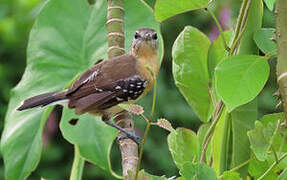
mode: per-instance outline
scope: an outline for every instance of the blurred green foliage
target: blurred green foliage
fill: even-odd
[[[2,0],[0,3],[0,83],[1,87],[0,92],[0,133],[3,128],[4,119],[9,99],[9,92],[20,80],[25,68],[26,60],[26,50],[28,35],[34,20],[44,1],[38,0]],[[173,127],[184,127],[192,129],[196,131],[201,123],[186,102],[175,86],[171,71],[171,48],[175,39],[186,25],[191,25],[196,27],[209,36],[211,36],[214,26],[212,19],[204,10],[197,10],[175,16],[161,23],[161,28],[165,44],[165,53],[158,81],[158,92],[155,117],[163,117],[167,119],[172,123]],[[72,163],[73,153],[73,146],[64,140],[58,128],[59,120],[52,122],[48,121],[44,135],[44,140],[45,144],[39,166],[29,179],[39,179],[41,176],[49,179],[66,179],[69,175]],[[168,150],[167,142],[166,138],[168,133],[163,129],[156,127],[151,127],[150,133],[145,148],[144,157],[142,167],[145,171],[155,175],[167,175],[167,177],[177,175],[178,171]],[[263,91],[259,97],[259,110],[260,116],[275,111],[276,102],[271,95],[276,91],[275,58],[268,61],[271,66],[271,75]],[[234,28],[235,22],[239,9],[240,1],[234,0],[220,0],[212,7],[218,17],[224,8],[230,10],[231,16],[229,22],[226,22],[227,29]],[[97,167],[87,162],[84,171],[84,175],[83,179],[114,179],[108,173]],[[116,143],[114,143],[111,155],[113,169],[120,173],[121,171],[120,154]],[[274,18],[272,13],[265,7],[263,21],[263,27],[274,27]],[[151,107],[152,93],[138,103],[145,107],[145,112],[149,112]],[[139,134],[143,134],[145,123],[141,118],[135,117],[136,126]],[[0,180],[3,176],[3,162],[1,158],[0,167]],[[155,0],[145,0],[152,8],[155,4]]]

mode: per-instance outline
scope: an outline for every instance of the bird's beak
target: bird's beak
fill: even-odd
[[[144,38],[145,41],[148,41],[152,39],[152,38],[151,34],[147,33],[148,34],[145,34],[143,38]]]

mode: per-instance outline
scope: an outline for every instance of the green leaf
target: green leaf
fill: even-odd
[[[253,177],[255,178],[253,179],[258,179],[263,173],[267,171],[271,164],[268,163],[267,160],[262,162],[263,161],[260,161],[255,158],[249,163],[248,170],[249,174]],[[276,179],[278,175],[276,173],[274,170],[272,170],[262,179],[265,180],[271,180]]]
[[[178,168],[181,169],[183,168],[183,164],[187,162],[192,162],[199,159],[199,144],[198,139],[195,133],[192,131],[188,129],[184,128],[179,128],[175,130],[177,131],[172,131],[168,136],[168,145],[174,161]]]
[[[232,131],[233,135],[232,144],[232,148],[233,152],[232,153],[231,168],[235,167],[250,159],[251,153],[249,140],[247,134],[249,130],[253,129],[254,122],[257,118],[258,114],[257,97],[254,100],[247,104],[239,107],[234,110],[231,114],[232,122]],[[244,33],[243,33],[238,52],[239,55],[252,54],[258,54],[258,49],[253,39],[253,35],[256,30],[260,29],[262,24],[263,8],[263,4],[262,0],[252,0],[250,6]],[[247,178],[248,170],[248,166],[245,166],[237,170],[242,178],[245,179]]]
[[[264,57],[253,55],[239,55],[235,56],[232,56],[225,59],[216,67],[215,74],[216,91],[223,101],[227,107],[228,112],[230,112],[234,109],[239,106],[247,103],[254,99],[260,92],[263,88],[268,78],[269,74],[269,66],[267,61]]]
[[[248,136],[250,141],[251,147],[258,160],[263,161],[265,161],[267,158],[268,152],[273,142],[273,138],[278,129],[277,127],[279,127],[280,121],[279,121],[276,123],[270,123],[266,126],[263,125],[260,121],[256,121],[255,124],[255,128],[247,133]]]
[[[188,162],[184,164],[182,170],[181,168],[180,173],[184,178],[186,180],[217,180],[216,174],[213,169],[208,166],[208,165],[201,163],[194,163]]]
[[[275,29],[271,28],[263,28],[259,30],[258,30],[255,32],[253,37],[256,44],[260,50],[264,52],[264,53],[269,56],[278,54],[277,53],[277,45],[275,41],[274,41],[276,36],[275,33]]]
[[[208,64],[209,76],[212,77],[213,77],[215,68],[220,61],[228,56],[228,51],[226,50],[225,49],[222,39],[222,35],[219,35],[217,39],[213,42],[211,44],[208,53]],[[231,30],[223,32],[224,37],[228,45],[231,40],[233,33],[233,32],[234,31]]]
[[[109,155],[110,151],[113,141],[117,135],[117,130],[111,127],[106,125],[99,117],[92,116],[88,114],[80,115],[82,116],[75,115],[74,110],[64,109],[62,119],[60,123],[60,128],[63,134],[64,138],[68,140],[70,143],[75,144],[79,147],[80,154],[88,160],[92,162],[102,168],[108,170],[112,173]],[[76,124],[71,122],[76,120]]]
[[[94,64],[98,60],[107,57],[106,53],[107,47],[107,33],[105,28],[107,3],[106,1],[98,1],[93,5],[89,5],[87,1],[78,0],[74,0],[72,4],[69,0],[49,0],[41,10],[30,34],[27,52],[27,67],[21,81],[13,90],[11,94],[8,111],[5,118],[5,125],[1,141],[1,150],[4,158],[6,179],[22,179],[28,176],[36,167],[40,159],[42,140],[42,131],[47,115],[41,108],[18,112],[16,109],[24,99],[39,94],[63,89],[77,74],[84,71]],[[159,56],[162,57],[163,48],[162,39],[159,26],[155,20],[151,8],[141,1],[127,0],[125,4],[125,21],[126,49],[127,51],[130,47],[134,32],[137,28],[146,27],[154,28],[159,34],[160,49]],[[89,120],[83,121],[84,125],[79,127],[90,127],[97,131],[93,127],[98,126],[112,135],[115,131],[110,128],[108,128],[93,117]],[[81,138],[94,137],[94,132],[90,132],[83,128],[81,133],[76,134],[77,138]],[[107,159],[108,150],[105,152],[101,152],[102,156],[98,161],[103,163],[99,166],[108,167],[109,162],[102,162]],[[81,154],[89,161],[95,162],[94,159],[89,159],[89,157],[95,157],[94,154],[86,155],[85,151],[79,145]],[[105,141],[105,146],[112,143],[112,137]],[[90,152],[100,151],[101,148],[99,144],[97,149],[91,149]],[[65,128],[61,128],[64,134]],[[94,141],[91,147],[94,148]],[[68,117],[64,112],[64,116]]]
[[[155,15],[157,20],[161,22],[162,21],[175,15],[178,14],[189,11],[197,9],[207,8],[209,1],[209,0],[166,0],[157,0],[155,6]]]
[[[231,138],[230,131],[230,124],[231,119],[229,114],[227,113],[226,108],[224,108],[220,117],[216,125],[211,142],[212,146],[213,167],[218,176],[222,174],[228,167],[228,161],[227,163],[229,147],[229,142]]]
[[[172,49],[173,65],[173,74],[175,81],[176,86],[178,87],[185,98],[189,104],[202,121],[206,122],[209,120],[210,114],[212,110],[212,104],[210,99],[208,86],[209,80],[207,66],[207,58],[208,50],[210,43],[209,39],[201,32],[195,28],[187,26],[180,34],[177,38],[174,44]]]
[[[41,137],[45,123],[52,109],[52,106],[43,112],[43,110],[32,114],[28,112],[20,113],[10,107],[13,105],[17,107],[17,100],[19,101],[19,97],[11,100],[9,106],[10,106],[6,115],[6,125],[2,135],[1,142],[1,151],[4,159],[5,169],[5,176],[7,180],[12,179],[25,179],[36,167],[40,159],[42,148],[42,139]],[[8,125],[7,120],[8,118],[11,119]],[[17,92],[17,89],[14,89],[13,93]],[[24,130],[29,129],[29,132]]]
[[[278,123],[282,123],[285,121],[285,117],[284,113],[274,113],[272,114],[264,115],[260,122],[263,127],[262,134],[260,138],[264,138],[262,139],[257,139],[257,141],[263,141],[265,140],[268,145],[272,143],[272,147],[275,151],[276,152],[278,157],[281,157],[283,153],[287,152],[287,145],[286,143],[282,144],[282,140],[286,138],[287,137],[281,137],[285,135],[280,132],[280,129],[275,132],[274,131],[275,127],[276,129],[278,125]],[[249,169],[249,173],[251,173],[254,177],[258,177],[262,175],[275,161],[274,153],[270,149],[267,154],[267,157],[264,156],[265,161],[259,161],[262,160],[258,158],[253,160],[250,164]],[[279,172],[286,168],[287,164],[287,159],[285,158],[277,165],[270,171],[264,179],[273,179],[277,177]],[[257,152],[256,157],[258,157],[258,153]],[[269,137],[267,136],[269,133]],[[263,153],[259,154],[260,155]]]
[[[274,124],[274,125],[278,123],[279,120],[281,124],[282,123],[285,121],[285,117],[284,113],[274,113],[272,114],[268,114],[262,117],[261,121],[264,126],[267,127],[271,125],[269,124]],[[287,152],[287,146],[286,142],[282,148],[281,146],[282,141],[284,138],[284,134],[286,131],[285,126],[280,126],[280,128],[278,132],[274,135],[273,140],[272,146],[273,146],[275,150],[279,150],[281,147],[282,149],[282,152]],[[287,137],[286,134],[285,134],[285,139]]]
[[[250,143],[247,134],[248,131],[254,128],[254,123],[257,118],[258,114],[257,100],[253,101],[250,102],[250,103],[243,105],[237,108],[233,111],[231,113],[232,123],[231,128],[232,126],[232,151],[231,168],[232,168],[236,167],[250,159],[251,150],[250,149]],[[247,174],[248,168],[248,166],[244,166],[236,171],[240,173],[240,174],[242,178],[245,178]]]
[[[241,178],[239,173],[231,171],[226,171],[223,173],[222,180],[242,180],[242,178]]]
[[[265,3],[267,7],[270,11],[273,11],[275,2],[275,0],[264,0]]]

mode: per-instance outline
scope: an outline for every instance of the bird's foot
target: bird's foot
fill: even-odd
[[[136,133],[129,132],[127,135],[126,133],[118,136],[117,138],[117,142],[119,142],[121,140],[130,138],[132,140],[139,145],[140,143],[140,137],[136,135],[134,134]]]

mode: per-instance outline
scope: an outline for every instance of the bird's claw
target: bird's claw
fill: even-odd
[[[140,143],[140,137],[136,135],[134,134],[136,133],[128,132],[130,133],[126,133],[118,136],[117,138],[117,142],[119,142],[121,140],[130,138],[132,140],[139,145]]]

